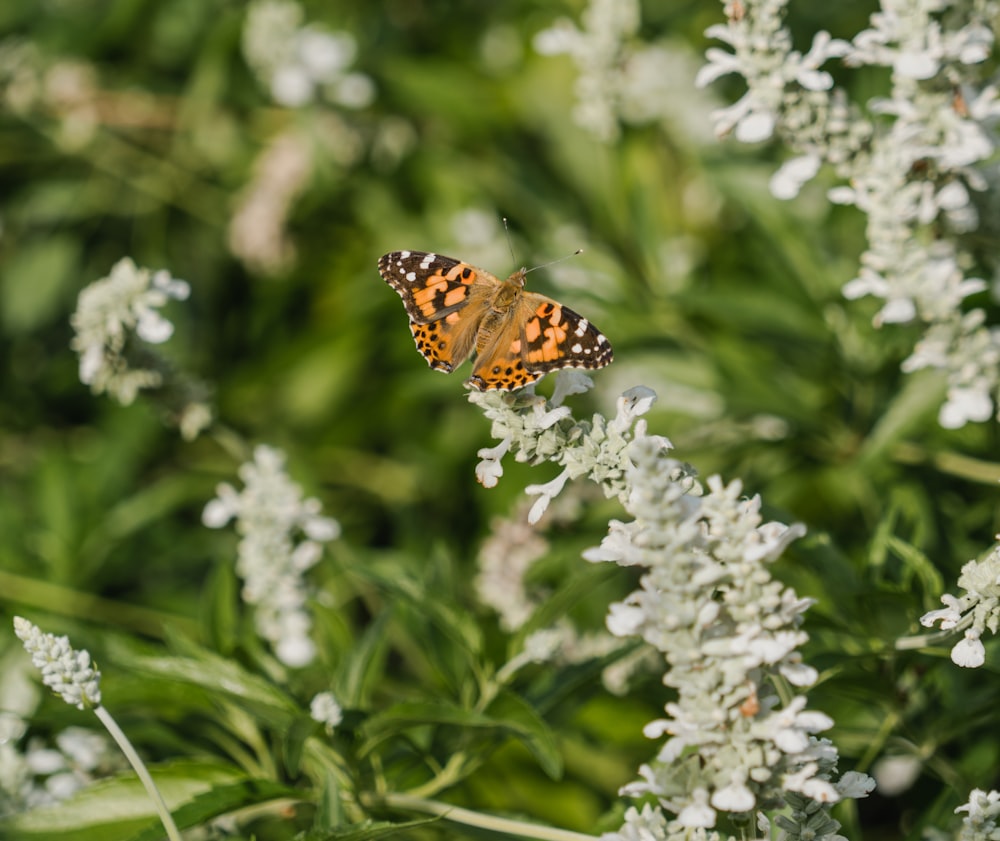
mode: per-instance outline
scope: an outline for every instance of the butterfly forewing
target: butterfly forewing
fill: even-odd
[[[451,258],[431,253],[411,251],[398,251],[384,255],[379,262],[379,271],[383,278],[401,297],[412,323],[424,324],[438,320],[466,306],[470,300],[470,291],[476,282],[479,270]]]

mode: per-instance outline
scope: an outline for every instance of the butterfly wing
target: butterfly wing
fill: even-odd
[[[566,368],[598,369],[607,365],[613,360],[613,351],[607,338],[589,321],[574,311],[545,296],[525,291],[509,315],[508,320],[491,346],[482,349],[468,384],[480,391],[517,389],[536,381],[549,372]]]
[[[379,261],[379,271],[384,280],[400,295],[410,320],[410,328],[418,349],[432,368],[448,372],[467,358],[475,347],[476,334],[491,292],[499,283],[498,279],[483,270],[446,256],[416,251],[398,251],[383,255]]]

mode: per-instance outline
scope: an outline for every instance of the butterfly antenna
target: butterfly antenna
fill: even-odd
[[[571,254],[565,256],[526,270],[526,274],[537,269],[545,268],[564,261],[583,253],[583,249],[578,249]]]
[[[508,221],[508,217],[502,217],[502,219],[505,231],[508,247],[512,257],[512,261],[515,265],[517,261],[514,251],[510,234]]]

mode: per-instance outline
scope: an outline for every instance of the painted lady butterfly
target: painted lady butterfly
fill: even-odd
[[[383,255],[379,261],[380,275],[403,299],[417,347],[433,369],[450,372],[475,351],[476,359],[468,385],[480,391],[517,389],[536,381],[549,372],[565,368],[598,369],[611,363],[614,354],[607,338],[582,316],[541,294],[524,291],[526,269],[520,269],[503,281],[486,271],[443,255],[414,251],[397,251]]]

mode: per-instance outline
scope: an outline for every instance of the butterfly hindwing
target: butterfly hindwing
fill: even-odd
[[[412,320],[410,326],[417,348],[433,369],[450,372],[470,355],[474,347],[477,326],[475,322],[459,318],[457,312],[453,312],[444,318],[424,324]]]
[[[574,311],[543,295],[525,291],[510,316],[509,326],[499,334],[497,342],[489,348],[485,348],[477,359],[473,375],[467,382],[478,390],[513,390],[536,381],[549,372],[566,368],[594,369],[604,367],[613,360],[613,351],[606,337],[587,320]]]
[[[607,338],[583,316],[551,299],[536,293],[524,293],[520,305],[530,314],[521,320],[524,341],[523,352],[526,366],[531,370],[540,374],[564,368],[598,369],[607,365],[613,360],[613,351]]]
[[[410,320],[410,326],[417,348],[433,369],[450,372],[470,355],[475,347],[476,333],[482,317],[482,308],[490,290],[499,285],[499,281],[489,273],[458,260],[438,254],[415,251],[399,251],[386,254],[379,260],[379,271],[383,278],[401,297]]]

